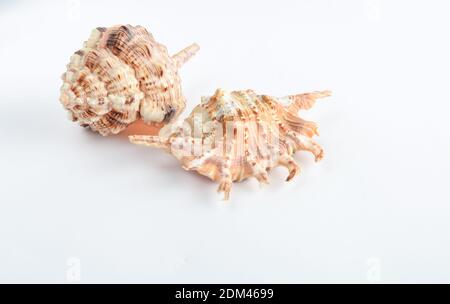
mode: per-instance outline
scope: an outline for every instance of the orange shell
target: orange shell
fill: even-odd
[[[175,156],[186,170],[193,170],[219,183],[219,192],[224,192],[226,201],[229,197],[232,182],[254,177],[258,179],[260,183],[268,183],[267,171],[277,166],[285,166],[289,171],[288,182],[301,170],[292,156],[297,151],[304,150],[312,152],[317,162],[323,158],[323,149],[311,139],[314,135],[318,135],[317,126],[314,122],[304,120],[297,116],[297,112],[301,109],[308,109],[312,107],[317,99],[331,95],[330,91],[308,93],[277,98],[265,95],[258,95],[251,90],[228,92],[218,89],[213,97],[204,97],[202,103],[196,107],[184,122],[183,126],[175,127],[168,125],[161,130],[159,136],[129,136],[132,143],[163,148]]]

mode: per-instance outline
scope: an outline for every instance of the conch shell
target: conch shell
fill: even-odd
[[[229,92],[218,89],[213,97],[202,97],[202,103],[198,105],[184,122],[182,126],[167,125],[160,130],[159,136],[145,136],[137,135],[128,137],[132,143],[154,147],[162,148],[171,153],[180,161],[184,169],[193,170],[219,183],[218,191],[224,193],[224,199],[228,201],[232,182],[254,177],[261,183],[268,183],[267,171],[277,166],[285,166],[289,172],[287,182],[300,172],[299,166],[292,156],[296,151],[305,150],[314,154],[316,162],[323,158],[323,149],[311,139],[314,135],[318,135],[316,123],[300,119],[296,113],[301,109],[310,109],[315,103],[316,99],[331,95],[329,91],[317,92],[288,96],[280,98],[257,94],[250,90]]]
[[[161,126],[175,119],[185,107],[185,99],[182,94],[178,69],[198,51],[198,45],[193,44],[173,56],[169,56],[167,49],[164,45],[158,43],[146,29],[140,26],[119,25],[108,28],[97,28],[93,30],[89,39],[84,43],[84,47],[73,54],[67,67],[67,71],[62,75],[63,84],[61,88],[60,100],[64,107],[68,110],[70,119],[78,122],[83,126],[87,126],[103,135],[117,134],[134,122],[141,119],[147,124],[154,126]]]

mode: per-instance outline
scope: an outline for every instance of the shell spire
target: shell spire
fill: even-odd
[[[259,95],[251,90],[229,92],[219,88],[212,97],[204,97],[201,104],[196,107],[182,125],[177,127],[168,125],[160,130],[159,136],[130,136],[130,142],[137,144],[153,147],[162,148],[172,154],[180,161],[183,168],[187,170],[193,170],[219,183],[218,191],[224,193],[224,199],[228,200],[233,182],[255,177],[262,185],[269,182],[268,171],[274,167],[281,166],[286,167],[289,173],[287,179],[289,181],[300,172],[300,167],[294,159],[293,154],[298,151],[310,151],[318,162],[323,158],[323,149],[311,138],[317,134],[317,126],[314,122],[306,121],[297,116],[297,111],[309,109],[314,105],[316,100],[331,95],[330,91],[317,92],[295,95],[279,98],[266,95]]]
[[[179,67],[192,57],[198,49],[198,45],[194,44],[172,57],[168,53],[167,48],[155,40],[153,36],[142,26],[118,25],[108,28],[99,27],[93,30],[88,40],[84,43],[83,48],[73,54],[67,67],[67,71],[62,75],[63,85],[61,89],[60,101],[68,112],[70,119],[103,135],[117,134],[135,122],[142,121],[150,126],[160,127],[174,120],[185,108],[185,100],[181,88],[181,82],[178,72]]]

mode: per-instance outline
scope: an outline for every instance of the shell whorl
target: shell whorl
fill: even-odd
[[[177,71],[180,66],[195,54],[199,47],[195,44],[178,53],[173,58],[169,55],[166,47],[156,41],[146,29],[140,26],[121,25],[108,28],[97,28],[93,30],[90,37],[84,44],[83,48],[73,54],[62,78],[64,82],[61,91],[60,101],[68,111],[71,119],[98,132],[103,135],[117,134],[139,118],[149,124],[164,124],[174,119],[185,108],[185,101],[181,89],[181,82]]]

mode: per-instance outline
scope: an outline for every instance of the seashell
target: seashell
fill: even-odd
[[[323,158],[323,149],[311,139],[314,135],[318,135],[317,126],[314,122],[304,120],[297,116],[297,111],[310,109],[318,98],[330,96],[330,91],[317,92],[288,96],[280,98],[257,94],[250,90],[228,92],[220,89],[211,97],[203,97],[201,104],[196,107],[182,125],[170,124],[161,129],[158,136],[141,136],[137,135],[128,137],[132,143],[154,147],[162,148],[171,153],[180,161],[184,169],[193,170],[219,183],[218,191],[224,193],[224,199],[228,201],[232,182],[254,177],[262,184],[268,183],[267,171],[277,166],[285,166],[289,172],[287,182],[300,172],[300,168],[292,156],[297,151],[305,150],[311,152],[317,162]]]
[[[62,75],[63,84],[61,88],[60,101],[69,113],[69,118],[83,126],[87,126],[103,135],[117,134],[133,123],[141,119],[147,124],[154,126],[161,126],[176,118],[185,106],[185,100],[182,94],[178,69],[196,53],[199,48],[197,44],[193,44],[173,56],[169,55],[166,47],[156,41],[146,29],[140,26],[119,25],[108,28],[97,28],[93,30],[90,37],[84,44],[83,48],[73,54],[67,67],[67,71]]]

